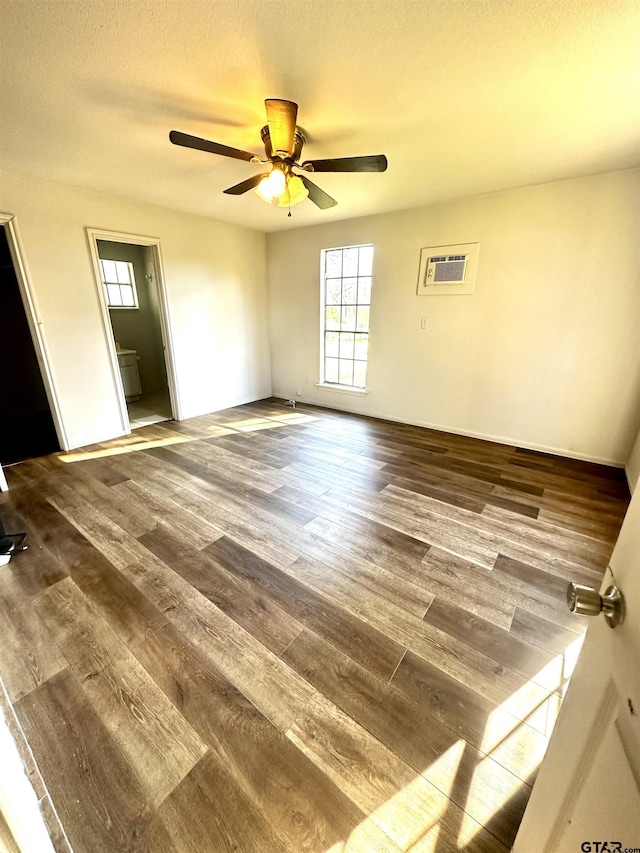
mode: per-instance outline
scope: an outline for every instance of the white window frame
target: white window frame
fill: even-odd
[[[320,381],[316,387],[358,395],[367,395],[366,380],[369,364],[371,289],[373,277],[373,243],[329,248],[321,250],[320,280]],[[341,276],[327,276],[327,258],[330,253],[339,252],[343,253],[358,250],[358,258],[355,274],[344,275],[345,269],[341,264]],[[327,303],[327,284],[329,280],[340,281],[341,303]],[[340,313],[340,328],[327,329],[327,308],[333,305],[338,308]],[[355,279],[356,293],[355,302],[344,302],[344,282],[349,279]],[[338,356],[329,356],[326,352],[326,344],[327,334],[338,334]],[[354,335],[354,348],[353,355],[342,356],[342,342],[339,335]],[[364,358],[356,358],[356,336],[366,336],[367,350]],[[327,363],[326,359],[335,357],[338,364],[338,382],[333,378],[328,378]],[[351,383],[345,382],[340,373],[341,362],[353,362]],[[355,365],[364,362],[365,379],[363,385],[355,384]],[[353,316],[353,328],[345,328],[343,324],[345,316],[343,312],[345,308],[352,309],[350,316]],[[361,266],[362,260],[360,251],[364,249],[370,250],[371,261],[363,271]],[[362,317],[358,312],[359,308],[368,310],[366,328],[363,328]],[[361,298],[361,293],[366,290],[368,280],[368,300]]]
[[[135,310],[139,309],[138,297],[133,264],[127,261],[110,259],[100,259],[99,262],[101,277],[105,294],[106,302],[108,309],[121,310]],[[107,280],[105,269],[105,263],[109,263],[118,264],[127,268],[128,281],[119,281],[119,273],[116,274],[117,281]],[[121,304],[113,303],[110,296],[109,287],[118,287],[122,297],[122,288],[130,289],[133,300],[133,304]]]

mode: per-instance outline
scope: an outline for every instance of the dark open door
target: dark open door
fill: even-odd
[[[10,252],[5,227],[0,227],[0,364],[2,368],[2,376],[0,384],[0,464],[7,464],[28,458],[43,455],[60,450],[55,428]]]

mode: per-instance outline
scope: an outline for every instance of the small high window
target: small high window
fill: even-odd
[[[106,296],[108,308],[139,308],[133,266],[130,262],[109,260],[100,260],[101,274]]]
[[[373,245],[363,245],[323,250],[321,257],[322,283],[321,376],[321,383],[365,389],[368,351],[373,252]]]

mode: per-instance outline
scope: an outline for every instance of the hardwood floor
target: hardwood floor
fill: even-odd
[[[463,437],[306,406],[292,410],[274,399],[188,420],[144,427],[126,438],[18,464],[6,470],[11,490],[0,497],[0,513],[7,527],[25,524],[31,546],[0,570],[0,671],[12,724],[28,744],[27,756],[56,850],[99,851],[314,853],[505,852],[512,844],[563,695],[586,621],[567,612],[564,593],[569,580],[598,586],[630,498],[622,471]]]

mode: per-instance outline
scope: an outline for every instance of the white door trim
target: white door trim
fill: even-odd
[[[34,347],[57,436],[61,449],[69,451],[70,445],[62,416],[58,390],[53,372],[43,324],[40,318],[22,245],[15,215],[0,213],[0,225],[4,226],[18,284]]]
[[[112,375],[119,400],[120,416],[124,433],[128,435],[131,431],[112,329],[101,276],[97,241],[102,240],[137,245],[151,248],[155,272],[153,285],[156,289],[160,311],[160,322],[172,414],[174,420],[182,420],[182,413],[176,379],[175,358],[162,260],[160,243],[159,239],[120,232],[110,231],[87,227],[86,231],[94,270],[94,276],[101,312],[104,336],[110,356]]]

